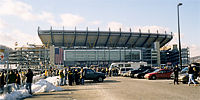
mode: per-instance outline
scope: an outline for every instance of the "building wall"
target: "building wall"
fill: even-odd
[[[112,63],[115,62],[137,62],[141,61],[148,62],[146,63],[150,66],[158,66],[157,61],[158,56],[157,53],[158,53],[157,50],[151,49],[153,48],[95,48],[97,49],[91,48],[93,49],[87,48],[63,48],[62,46],[63,52],[63,64],[66,66],[88,66],[92,65],[107,66]],[[57,48],[56,46],[55,48]],[[55,64],[57,64],[56,62]]]
[[[110,63],[115,62],[125,62],[134,61],[139,62],[141,59],[141,50],[135,49],[65,49],[64,52],[64,57],[65,65],[71,66],[75,65],[79,66],[83,65],[88,65],[88,66],[92,64],[104,65],[104,66]]]

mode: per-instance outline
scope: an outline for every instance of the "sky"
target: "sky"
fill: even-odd
[[[190,53],[191,57],[196,56],[200,56],[200,0],[0,0],[0,44],[13,48],[16,41],[20,47],[27,44],[42,44],[38,36],[37,32],[38,26],[42,29],[48,29],[52,26],[53,29],[64,29],[71,29],[75,28],[79,30],[86,30],[86,26],[91,30],[96,30],[100,27],[100,30],[105,31],[111,28],[112,31],[119,31],[119,27],[124,31],[128,31],[130,27],[134,32],[138,32],[140,28],[142,32],[148,32],[149,29],[151,33],[155,33],[158,30],[160,34],[165,32],[169,33],[173,32],[174,37],[172,41],[166,45],[178,44],[177,31],[177,4],[181,2],[183,4],[180,8],[180,16],[181,38],[181,44],[183,48],[188,47],[190,48]]]

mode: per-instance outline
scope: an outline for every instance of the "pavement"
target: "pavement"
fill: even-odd
[[[192,86],[194,85],[189,86],[185,84],[180,83],[179,85],[175,85],[173,84],[173,80],[163,80],[165,79],[159,80],[153,80],[139,79],[135,79],[128,77],[107,77],[104,82],[100,83],[96,83],[92,81],[86,81],[85,85],[69,86],[61,86],[66,90],[57,92],[39,93],[35,94],[31,97],[29,98],[24,99],[26,100],[77,100],[200,100],[200,86]]]

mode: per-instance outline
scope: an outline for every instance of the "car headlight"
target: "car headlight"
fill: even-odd
[[[183,79],[187,76],[183,75],[180,75],[178,79],[182,80]]]
[[[145,74],[145,77],[149,77],[150,75],[149,74]]]
[[[137,77],[138,75],[139,74],[135,74],[134,77]]]

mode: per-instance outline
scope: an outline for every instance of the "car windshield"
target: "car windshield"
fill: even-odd
[[[180,73],[186,73],[188,71],[188,67],[186,67],[180,71],[182,72]]]
[[[148,72],[150,70],[148,69],[144,71],[142,72]]]
[[[152,72],[155,73],[161,70],[159,69],[156,70]]]

